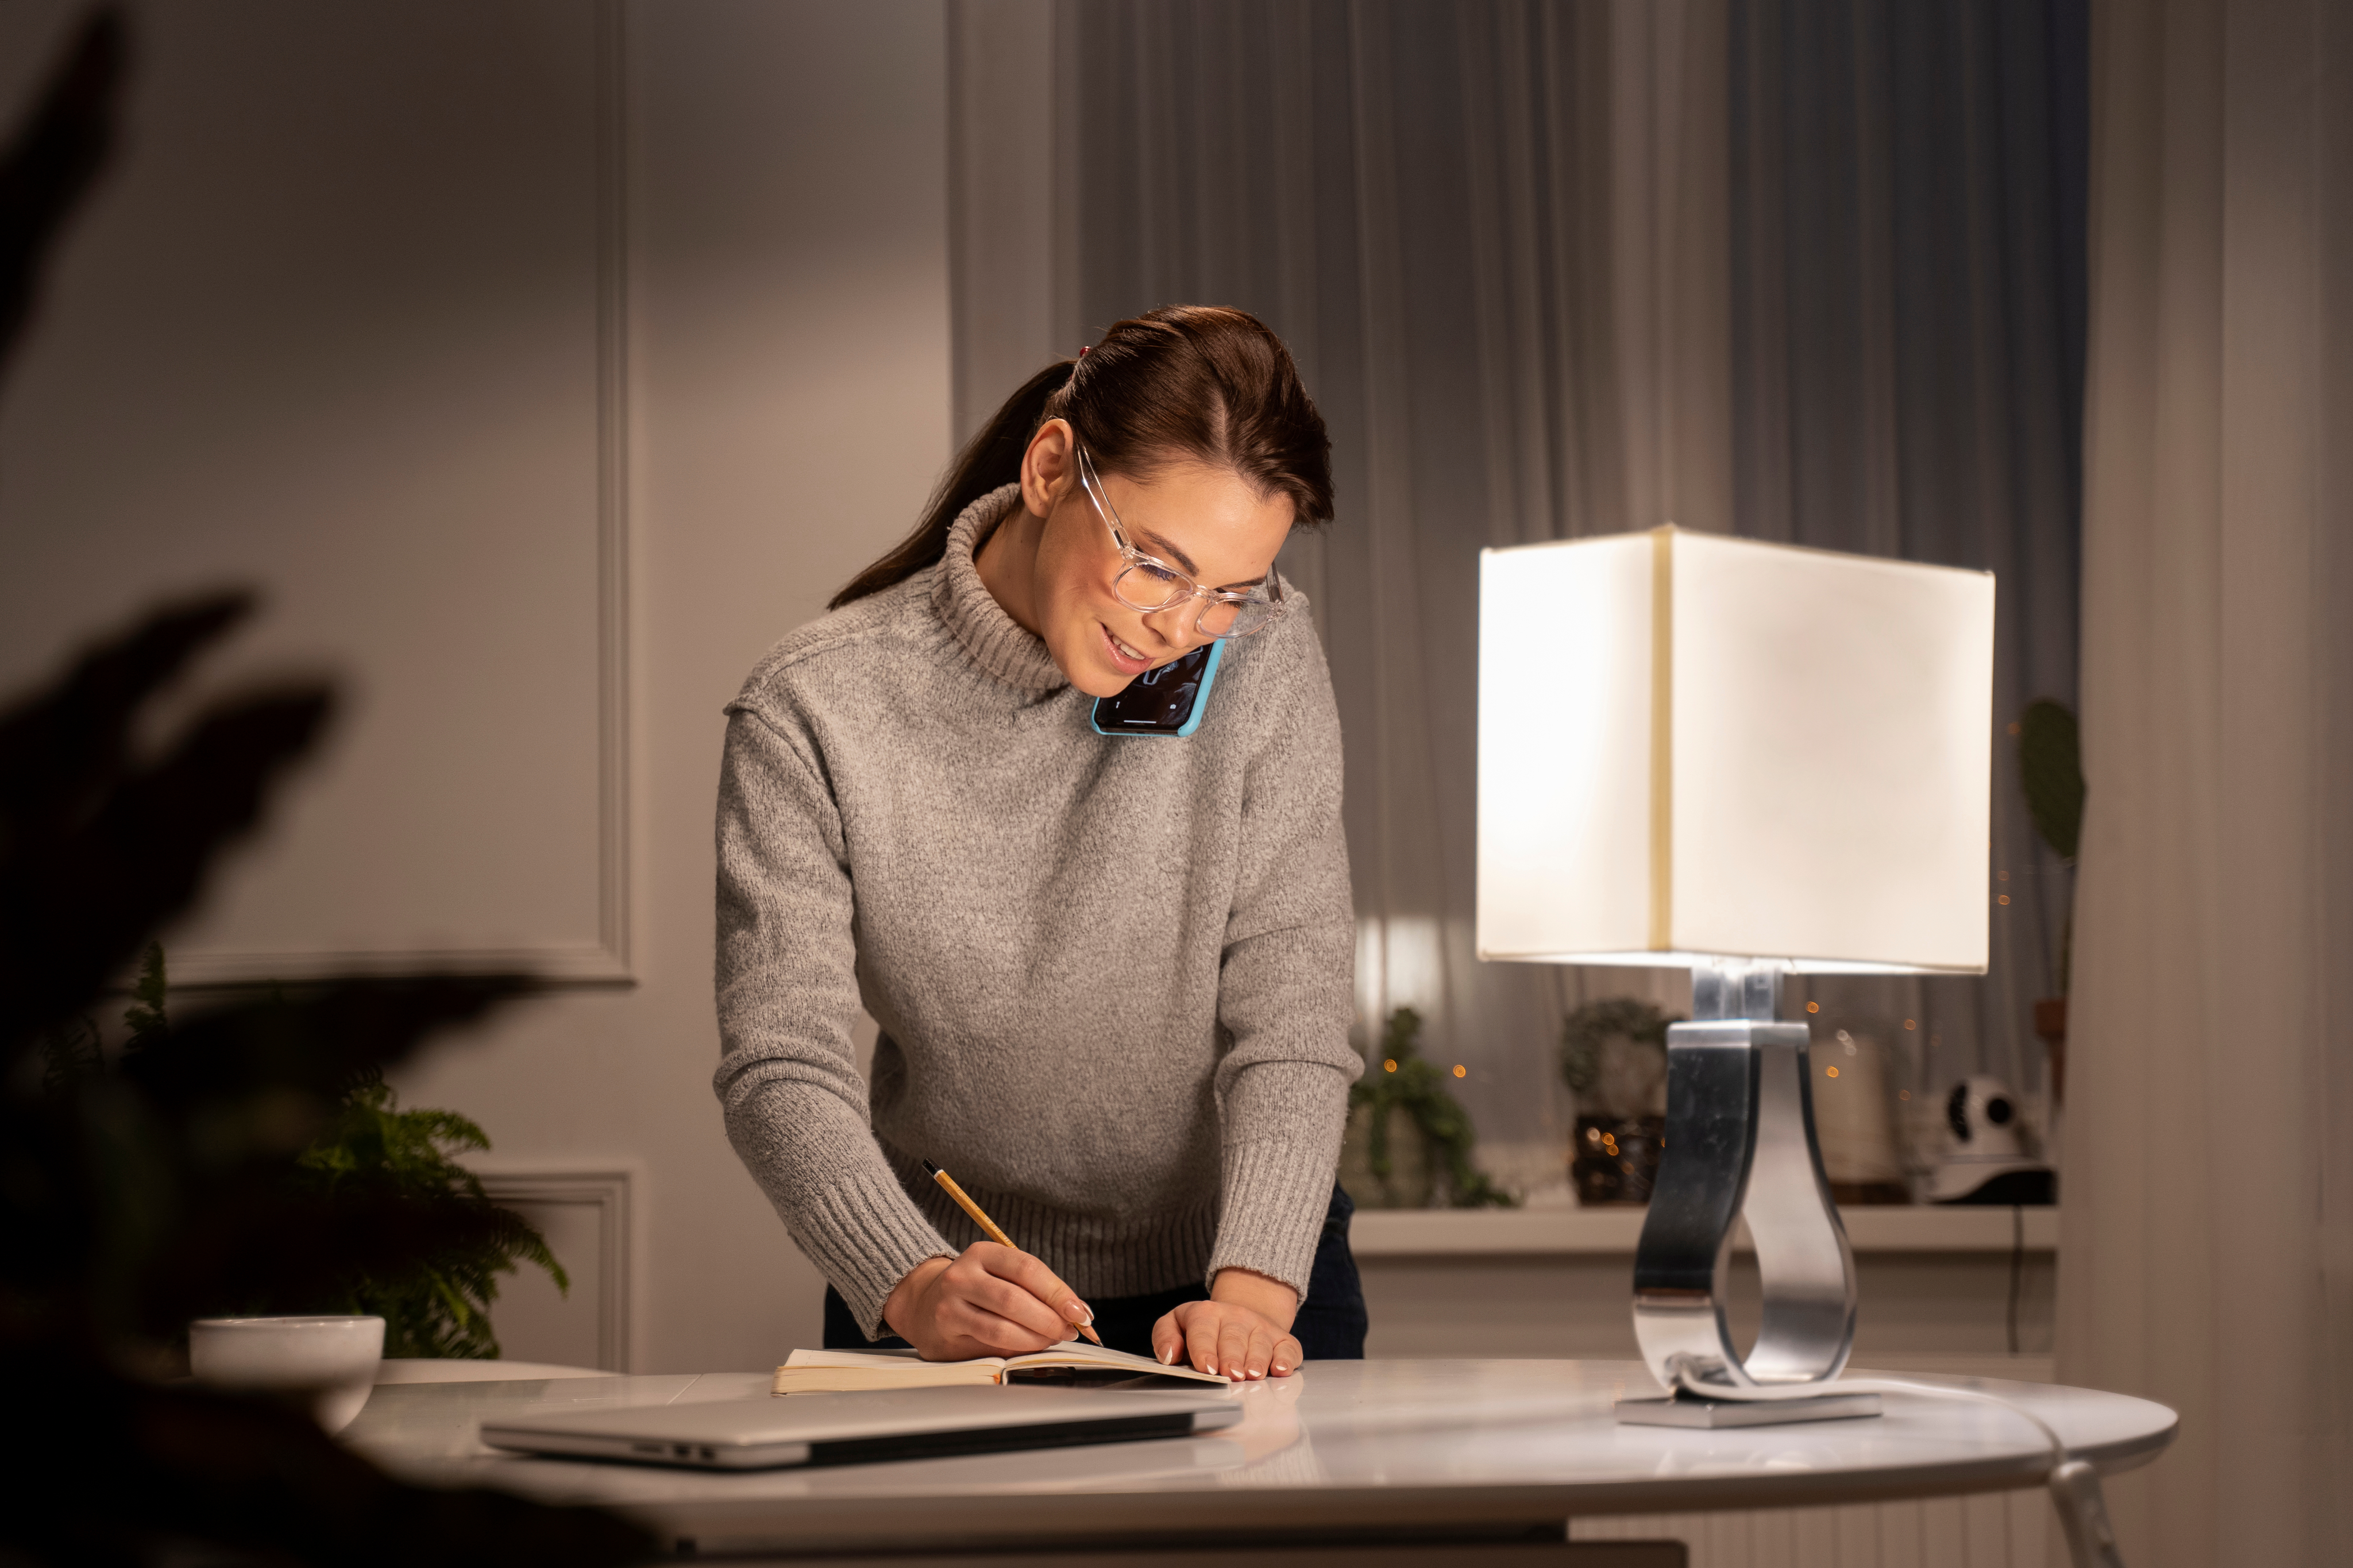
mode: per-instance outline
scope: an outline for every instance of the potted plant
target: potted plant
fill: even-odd
[[[1654,1183],[1664,1131],[1666,1102],[1666,1031],[1672,1020],[1652,1005],[1631,998],[1609,998],[1587,1004],[1571,1014],[1562,1026],[1561,1068],[1564,1079],[1577,1097],[1577,1111],[1570,1174],[1581,1205],[1647,1204]]]
[[[528,1265],[539,1268],[567,1295],[569,1279],[536,1228],[520,1215],[491,1203],[478,1178],[453,1156],[491,1147],[481,1127],[454,1111],[401,1109],[379,1066],[370,1063],[354,1071],[320,1137],[299,1154],[285,1176],[289,1191],[320,1206],[331,1224],[339,1212],[363,1213],[383,1203],[432,1205],[466,1221],[427,1238],[427,1251],[401,1250],[376,1259],[358,1251],[343,1274],[308,1285],[300,1295],[262,1293],[218,1302],[218,1310],[244,1317],[312,1312],[379,1316],[385,1321],[384,1352],[387,1357],[495,1359],[501,1353],[488,1314],[498,1292],[498,1277]],[[148,945],[124,1021],[130,1029],[125,1054],[145,1055],[162,1047],[170,1036],[166,962],[160,943]],[[49,1049],[48,1078],[106,1071],[95,1026],[81,1018]]]
[[[1514,1198],[1499,1189],[1472,1162],[1476,1137],[1469,1117],[1446,1089],[1440,1069],[1419,1056],[1420,1016],[1415,1009],[1402,1006],[1391,1014],[1384,1028],[1380,1058],[1373,1068],[1349,1089],[1350,1111],[1340,1160],[1339,1183],[1360,1208],[1517,1206]]]

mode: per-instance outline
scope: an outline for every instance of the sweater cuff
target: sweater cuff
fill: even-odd
[[[910,1272],[933,1257],[955,1258],[957,1252],[920,1215],[906,1193],[896,1184],[860,1176],[835,1182],[813,1197],[815,1213],[793,1231],[795,1240],[839,1292],[870,1342],[892,1331],[882,1325],[882,1310],[891,1293]]]
[[[1282,1140],[1260,1140],[1229,1147],[1223,1152],[1220,1224],[1206,1277],[1211,1285],[1221,1268],[1240,1268],[1270,1277],[1292,1288],[1303,1304],[1322,1227],[1330,1205],[1336,1152]]]

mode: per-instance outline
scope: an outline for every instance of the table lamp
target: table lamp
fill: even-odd
[[[1693,1018],[1669,1029],[1668,1109],[1662,1156],[1636,1258],[1633,1319],[1645,1362],[1668,1389],[1829,1384],[1852,1350],[1857,1298],[1852,1254],[1824,1178],[1813,1127],[1807,1026],[1776,1020],[1784,973],[1983,973],[1987,964],[1994,586],[1990,574],[1664,529],[1482,552],[1481,582],[1476,922],[1482,960],[1690,967]],[[1762,1330],[1746,1358],[1736,1352],[1724,1312],[1734,1229],[1745,1213],[1763,1284]],[[1828,1398],[1744,1405],[1744,1421],[1865,1413]]]

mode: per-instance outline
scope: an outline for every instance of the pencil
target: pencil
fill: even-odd
[[[926,1159],[922,1162],[925,1170],[933,1178],[992,1240],[1009,1248],[1020,1250],[1008,1235],[997,1225],[944,1169]],[[1081,1322],[1071,1325],[1075,1331],[1098,1346],[1103,1345],[1100,1337],[1091,1326]]]

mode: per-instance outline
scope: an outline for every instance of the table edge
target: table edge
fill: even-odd
[[[1574,1518],[1848,1505],[2041,1489],[2050,1468],[2043,1454],[2021,1453],[1947,1467],[1928,1481],[1862,1472],[1635,1479],[1602,1483],[1406,1488],[1241,1488],[1204,1492],[951,1493],[929,1497],[712,1500],[620,1505],[616,1508],[668,1542],[693,1542],[698,1552],[741,1552],[789,1544],[794,1552],[923,1550],[952,1542],[967,1549],[1014,1550],[1029,1545],[1070,1549],[1088,1542],[1228,1545],[1271,1537],[1388,1529],[1492,1528],[1501,1523],[1549,1524]],[[2138,1468],[2159,1457],[2179,1432],[2178,1413],[2161,1430],[2071,1450],[2109,1475]],[[1198,1524],[1204,1496],[1215,1497],[1221,1519],[1212,1529]],[[876,1510],[889,1510],[892,1530],[874,1529]]]

